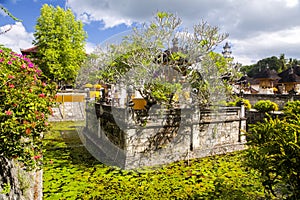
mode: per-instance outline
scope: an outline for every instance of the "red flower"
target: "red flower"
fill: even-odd
[[[5,114],[9,116],[13,114],[13,112],[9,110],[8,110],[4,112],[6,113]]]
[[[31,132],[31,129],[29,128],[27,128],[25,132],[28,136]]]
[[[46,94],[42,93],[38,95],[40,96],[38,97],[44,98],[46,96],[44,95]]]
[[[9,84],[9,85],[10,88],[14,88],[15,87],[14,84]]]
[[[41,158],[43,156],[39,155],[35,155],[37,156],[34,156],[34,160],[37,160]]]
[[[16,77],[12,75],[8,75],[9,80],[10,79],[14,79]]]

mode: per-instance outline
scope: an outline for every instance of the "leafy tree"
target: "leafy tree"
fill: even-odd
[[[34,34],[35,38],[33,44],[38,47],[37,59],[36,62],[40,67],[46,76],[62,85],[63,84],[73,84],[75,80],[81,65],[86,57],[85,49],[84,48],[86,36],[82,22],[76,21],[71,9],[65,10],[59,7],[59,6],[55,8],[46,4],[41,9],[41,14],[37,21]]]
[[[300,135],[299,110],[294,108],[299,107],[299,101],[293,105],[289,104],[285,109],[285,117],[282,119],[277,118],[273,119],[271,117],[263,119],[265,121],[249,126],[251,127],[247,137],[249,148],[247,151],[246,160],[247,165],[259,171],[261,174],[262,183],[266,190],[270,196],[276,196],[280,199],[300,199],[300,144],[299,139]]]
[[[0,155],[10,159],[15,158],[23,163],[29,169],[37,165],[40,161],[42,154],[42,146],[41,142],[43,133],[47,131],[49,127],[47,120],[48,115],[52,113],[51,107],[53,106],[55,101],[56,85],[54,84],[45,82],[47,79],[42,75],[41,70],[26,57],[13,52],[9,49],[1,46],[0,51],[0,69],[1,71],[0,78]]]
[[[95,53],[90,53],[92,54],[88,54],[87,57],[83,63],[78,73],[78,75],[76,79],[76,87],[81,87],[85,85],[86,84],[91,83],[95,84],[99,82],[98,77],[97,79],[96,71],[100,70],[99,69],[97,64],[98,62],[98,55]]]
[[[286,59],[284,54],[281,54],[278,59],[276,56],[274,56],[270,57],[259,60],[256,64],[250,65],[246,65],[241,67],[241,72],[251,77],[258,73],[259,73],[260,70],[264,70],[267,66],[268,67],[271,69],[273,69],[279,73],[287,69],[292,66],[299,64],[299,62],[297,59],[293,59],[291,58],[288,60]]]
[[[214,48],[228,36],[227,34],[219,34],[217,27],[213,27],[203,21],[195,25],[192,33],[185,32],[181,25],[181,19],[170,13],[162,12],[158,12],[153,21],[148,24],[145,23],[140,29],[133,29],[133,33],[124,38],[120,44],[116,44],[110,45],[103,49],[98,50],[100,71],[98,75],[99,79],[109,83],[117,83],[133,87],[134,90],[139,91],[149,104],[156,103],[166,104],[172,106],[178,95],[187,89],[184,84],[189,85],[189,90],[194,90],[193,97],[197,105],[207,106],[217,101],[221,100],[220,95],[225,94],[227,86],[226,82],[221,79],[223,74],[231,72],[227,60],[219,54],[213,52]],[[168,74],[170,76],[161,76],[164,75]]]

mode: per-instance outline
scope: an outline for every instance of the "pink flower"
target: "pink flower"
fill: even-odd
[[[13,112],[9,110],[8,110],[4,112],[6,113],[5,114],[9,116],[13,114]]]
[[[4,50],[0,49],[0,53],[3,53],[3,51]]]
[[[38,95],[40,96],[38,97],[44,98],[46,96],[44,95],[46,94],[42,93]]]
[[[29,65],[28,63],[29,68],[33,68],[34,64],[30,62]]]
[[[8,61],[7,64],[11,65],[13,63],[10,61]]]
[[[4,60],[4,58],[1,58],[0,60],[1,64]]]
[[[43,87],[46,87],[47,85],[44,81],[42,84]]]
[[[26,64],[22,64],[21,67],[22,69],[26,69]]]
[[[45,122],[44,125],[47,126],[49,125],[48,122]]]
[[[9,80],[10,79],[14,79],[16,77],[12,75],[8,75]]]
[[[23,60],[27,62],[30,62],[30,59],[25,56],[24,56]]]
[[[9,84],[9,85],[10,88],[14,88],[15,87],[14,84]]]

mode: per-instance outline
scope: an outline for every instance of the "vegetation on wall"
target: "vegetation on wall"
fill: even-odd
[[[56,85],[48,82],[43,75],[40,69],[35,65],[26,57],[13,52],[9,49],[1,46],[0,53],[0,72],[0,129],[0,156],[3,156],[9,159],[15,158],[25,164],[28,168],[36,166],[39,162],[42,156],[42,148],[41,144],[42,140],[42,136],[49,128],[47,120],[49,114],[53,114],[51,108],[54,104],[54,98],[56,90]]]
[[[59,85],[69,84],[73,84],[76,78],[81,65],[86,57],[85,46],[86,32],[84,31],[82,22],[75,20],[75,16],[70,9],[66,10],[59,7],[54,8],[54,7],[46,4],[45,3],[41,9],[41,13],[36,23],[34,35],[35,39],[33,43],[38,47],[37,57],[35,61],[40,67],[45,75],[52,80],[56,81]]]

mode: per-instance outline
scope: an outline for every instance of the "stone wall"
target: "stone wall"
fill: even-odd
[[[83,143],[87,148],[96,158],[105,163],[115,165],[123,168],[128,169],[165,164],[176,161],[194,158],[240,150],[244,148],[245,138],[240,130],[246,130],[246,121],[244,113],[244,107],[240,108],[239,107],[223,108],[216,110],[201,110],[194,108],[189,108],[173,110],[172,112],[158,109],[156,113],[152,113],[147,118],[147,122],[143,124],[137,124],[137,119],[140,119],[140,113],[135,113],[127,109],[114,108],[102,105],[98,112],[101,112],[97,119],[95,108],[90,108],[87,115],[88,117],[87,125],[80,133]]]
[[[249,100],[252,106],[257,102],[260,100],[269,100],[278,104],[280,110],[281,109],[282,109],[286,102],[293,100],[300,100],[300,95],[293,95],[293,96],[286,94],[288,95],[276,94],[244,94],[243,97],[244,98]]]
[[[22,169],[18,166],[16,162],[7,159],[3,157],[0,157],[0,199],[3,200],[42,200],[42,170],[28,172]]]
[[[56,107],[52,108],[53,112],[53,116],[49,116],[49,121],[76,121],[85,120],[86,115],[85,117],[86,100],[88,93],[85,91],[65,91],[57,94],[58,96],[58,102]]]

